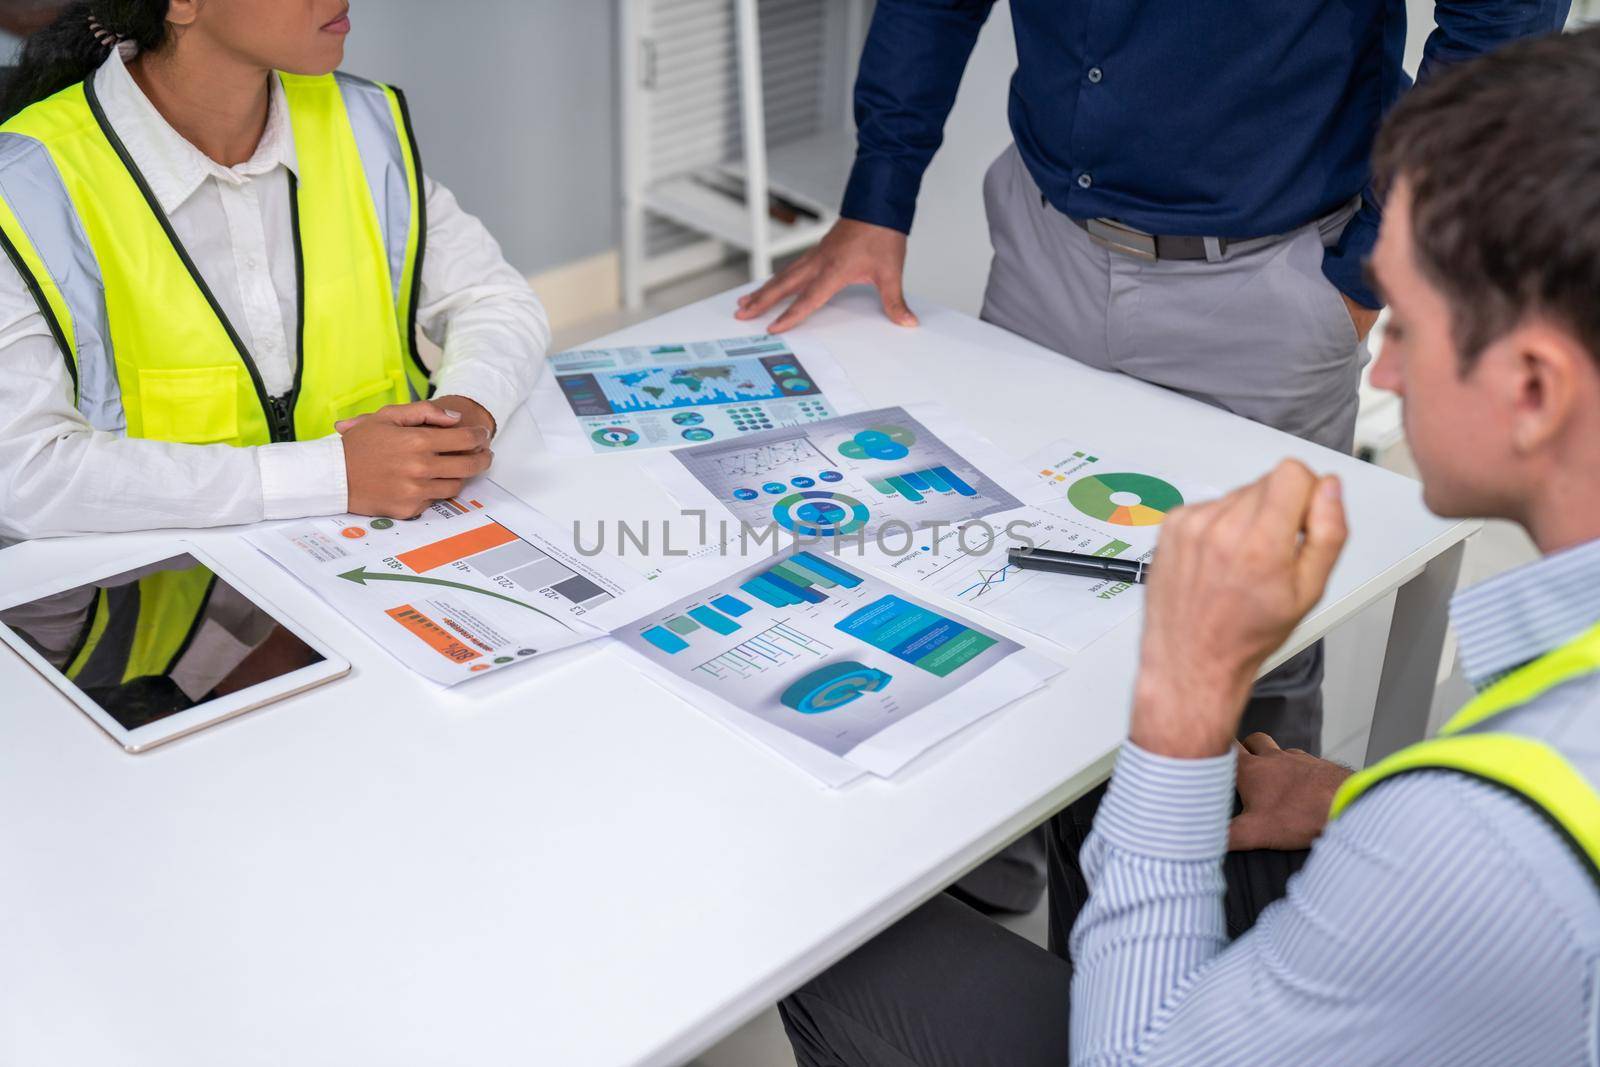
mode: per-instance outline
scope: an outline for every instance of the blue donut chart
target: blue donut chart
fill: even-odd
[[[806,490],[786,495],[773,505],[773,519],[783,528],[802,535],[828,537],[852,533],[864,527],[870,516],[868,508],[860,501],[844,494],[823,490]]]

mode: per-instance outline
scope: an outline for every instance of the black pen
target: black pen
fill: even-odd
[[[1131,583],[1143,583],[1147,580],[1148,566],[1142,561],[1058,551],[1041,548],[1025,548],[1015,547],[1008,550],[1008,562],[1022,569],[1040,570],[1077,576],[1112,580]]]

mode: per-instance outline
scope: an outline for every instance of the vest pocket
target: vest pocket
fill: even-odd
[[[409,396],[404,376],[401,372],[395,371],[382,379],[365,385],[335,398],[330,405],[333,422],[372,412],[388,404],[400,404],[408,402]]]
[[[232,366],[184,369],[147,369],[139,371],[140,416],[144,438],[182,443],[199,444],[235,441],[239,435],[240,368]]]

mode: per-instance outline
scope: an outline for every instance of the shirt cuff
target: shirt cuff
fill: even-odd
[[[1233,799],[1236,756],[1232,753],[1205,759],[1178,759],[1150,753],[1128,740],[1121,749],[1113,777],[1095,818],[1095,830],[1115,849],[1160,860],[1203,861],[1218,859],[1225,854]]]
[[[913,221],[921,180],[921,174],[907,172],[904,168],[883,159],[858,155],[852,167],[840,211],[842,217],[890,228],[908,234]]]
[[[1382,301],[1367,281],[1365,265],[1375,246],[1381,220],[1380,213],[1370,200],[1364,198],[1361,207],[1347,225],[1337,244],[1326,250],[1323,262],[1323,274],[1341,293],[1362,306],[1375,310],[1384,306]]]
[[[502,431],[524,399],[523,392],[496,371],[480,362],[464,360],[454,365],[444,365],[436,375],[434,383],[434,396],[461,396],[474,401],[483,407],[495,421],[496,435]]]
[[[348,486],[342,437],[334,434],[316,440],[276,443],[255,448],[262,485],[264,520],[275,520],[342,513],[348,510]]]

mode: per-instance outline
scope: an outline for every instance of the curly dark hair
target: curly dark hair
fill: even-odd
[[[1374,149],[1374,173],[1381,189],[1403,178],[1411,195],[1410,218],[1418,266],[1451,303],[1453,335],[1467,373],[1485,347],[1533,313],[1563,324],[1600,361],[1600,26],[1579,32],[1525,40],[1451,69],[1406,94],[1387,118]]]
[[[69,4],[55,21],[27,39],[0,101],[0,121],[6,120],[33,103],[85,79],[106,59],[110,46],[97,38],[91,27],[91,17],[105,31],[136,43],[140,51],[155,51],[167,44],[168,30],[166,19],[168,0],[93,0]]]

